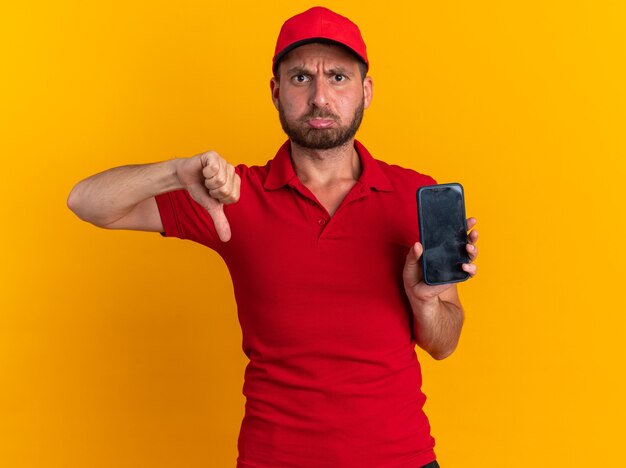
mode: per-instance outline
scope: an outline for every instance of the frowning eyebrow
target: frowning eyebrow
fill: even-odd
[[[295,66],[285,71],[287,74],[292,75],[297,75],[302,74],[307,75],[312,74],[312,71],[300,66]]]
[[[338,75],[343,75],[351,77],[355,74],[346,68],[341,66],[337,66],[325,70],[325,75],[331,76]],[[289,75],[314,75],[315,71],[304,66],[295,66],[290,68],[285,72]]]
[[[339,67],[332,68],[327,71],[326,74],[331,75],[344,75],[350,77],[354,75],[355,74],[346,68],[341,66],[337,66]]]

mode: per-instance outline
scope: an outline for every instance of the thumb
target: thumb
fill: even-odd
[[[223,209],[223,203],[214,203],[212,207],[206,208],[213,221],[216,230],[219,237],[222,242],[228,242],[231,237],[231,231],[229,223]]]
[[[406,258],[403,274],[404,284],[411,286],[417,284],[422,278],[420,259],[423,252],[423,248],[420,242],[416,242],[411,248]]]
[[[230,240],[231,236],[230,226],[223,210],[224,204],[211,197],[203,186],[195,185],[189,188],[188,190],[193,199],[205,208],[212,219],[218,235],[222,242],[226,242]]]

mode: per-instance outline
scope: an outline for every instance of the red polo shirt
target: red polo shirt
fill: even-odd
[[[421,372],[412,335],[412,315],[403,288],[401,277],[406,255],[418,236],[415,194],[418,187],[435,184],[433,178],[374,159],[360,142],[354,143],[362,163],[362,175],[332,217],[294,174],[288,141],[264,167],[239,165],[236,169],[241,178],[241,197],[238,203],[224,206],[233,233],[230,242],[220,243],[209,215],[183,190],[156,196],[166,235],[193,240],[217,251],[225,261],[232,277],[243,338],[243,350],[250,360],[246,368],[243,392],[247,400],[239,438],[238,468],[298,467],[323,468],[417,468],[434,460],[434,441],[423,408],[425,397],[421,390]]]

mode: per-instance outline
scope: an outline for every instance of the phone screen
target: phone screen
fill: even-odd
[[[469,274],[462,269],[461,264],[469,262],[469,256],[466,251],[467,237],[463,187],[457,183],[421,187],[417,192],[418,215],[421,241],[424,248],[422,256],[422,262],[424,281],[429,285],[463,281],[469,278]]]

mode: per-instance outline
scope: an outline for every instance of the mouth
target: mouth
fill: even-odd
[[[331,119],[325,118],[313,118],[306,120],[306,122],[310,127],[317,129],[323,129],[332,127],[335,123],[335,121]]]

